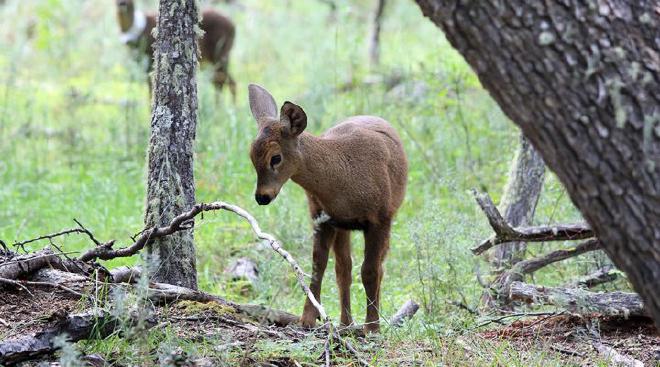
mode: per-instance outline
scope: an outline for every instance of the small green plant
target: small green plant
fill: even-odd
[[[58,336],[53,339],[53,345],[59,349],[60,356],[59,359],[60,365],[63,367],[80,367],[85,365],[80,358],[80,353],[76,347],[74,343],[69,342],[67,334],[63,334]]]

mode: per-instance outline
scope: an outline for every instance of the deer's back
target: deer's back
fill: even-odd
[[[208,9],[203,11],[202,16],[201,28],[204,32],[204,36],[199,40],[202,53],[202,57],[201,61],[211,61],[214,63],[220,62],[222,58],[226,58],[229,52],[232,47],[235,36],[235,25],[229,18],[214,10]]]
[[[233,45],[235,34],[235,25],[229,18],[216,11],[211,9],[203,10],[202,17],[201,27],[205,34],[199,39],[201,54],[201,62],[209,62],[216,63],[220,62],[222,58],[226,58]],[[146,37],[145,52],[150,55],[154,52],[152,45],[155,41],[151,31],[157,26],[157,17],[155,13],[149,13],[147,16],[147,25],[143,34]]]
[[[336,174],[337,182],[333,183],[334,201],[340,201],[342,206],[351,208],[347,212],[369,217],[365,220],[374,220],[373,215],[390,216],[394,214],[403,201],[407,177],[407,162],[401,141],[396,131],[388,122],[381,118],[373,116],[355,116],[347,119],[329,130],[320,137],[327,142],[331,142],[337,162],[340,168]]]

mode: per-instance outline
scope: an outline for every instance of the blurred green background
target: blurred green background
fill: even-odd
[[[476,307],[481,290],[474,275],[477,269],[487,278],[487,264],[470,253],[469,248],[490,234],[488,224],[472,198],[470,188],[489,191],[497,203],[507,178],[508,167],[518,142],[518,131],[483,89],[471,69],[412,1],[391,1],[386,8],[381,39],[381,66],[369,67],[367,43],[374,2],[364,0],[338,1],[335,14],[321,1],[240,0],[233,4],[201,2],[229,14],[238,27],[230,68],[238,84],[238,102],[234,105],[225,91],[217,104],[208,69],[199,72],[199,118],[194,161],[198,202],[221,200],[240,205],[255,215],[264,230],[275,234],[307,271],[311,272],[311,226],[303,190],[290,181],[273,204],[260,208],[253,198],[256,177],[247,153],[257,129],[247,106],[247,83],[254,82],[269,88],[279,104],[288,99],[304,107],[309,118],[308,131],[319,134],[347,115],[376,114],[390,121],[401,134],[410,163],[407,197],[393,225],[392,246],[385,267],[382,313],[386,318],[410,297],[422,304],[422,312],[409,327],[415,336],[445,335],[475,322],[474,316],[447,303],[456,299]],[[77,218],[101,240],[116,239],[125,246],[142,227],[145,187],[145,152],[149,135],[150,105],[145,74],[118,38],[114,1],[52,0],[8,1],[0,7],[0,186],[0,238],[8,243],[75,226],[72,218]],[[300,313],[304,299],[287,264],[277,255],[257,244],[248,226],[231,213],[206,213],[195,230],[200,288],[236,301],[261,303],[296,313]],[[580,217],[553,176],[549,173],[534,222],[580,221]],[[557,285],[605,260],[595,253],[538,273],[535,281]],[[232,259],[245,255],[257,261],[261,278],[253,287],[230,281],[222,272]],[[357,321],[364,318],[364,294],[359,277],[363,246],[361,235],[354,233],[353,312]],[[337,291],[330,261],[321,298],[333,319],[339,316]],[[91,245],[84,236],[71,236],[54,241],[66,251],[79,251]],[[549,243],[530,246],[532,254],[549,250]],[[136,258],[111,261],[110,266],[135,263]],[[141,9],[156,9],[155,2],[140,1]],[[48,243],[34,244],[33,249]]]

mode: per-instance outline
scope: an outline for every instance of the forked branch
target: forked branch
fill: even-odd
[[[587,225],[582,223],[576,224],[566,224],[550,226],[524,227],[513,228],[506,222],[488,194],[473,192],[476,200],[486,216],[495,234],[470,250],[476,255],[479,255],[492,247],[503,243],[519,241],[532,242],[574,240],[585,239],[594,237],[594,233]]]

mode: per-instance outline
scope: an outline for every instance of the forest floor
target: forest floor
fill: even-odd
[[[165,333],[157,339],[169,338],[175,341],[167,351],[155,351],[148,340],[153,336],[131,332],[127,329],[117,330],[101,342],[79,341],[80,354],[73,356],[80,363],[70,365],[97,366],[160,365],[171,366],[293,366],[318,365],[322,363],[326,338],[323,330],[308,331],[295,326],[268,325],[218,304],[187,301],[177,301],[164,306],[154,304],[151,316],[152,327],[150,333]],[[549,360],[560,361],[565,365],[594,366],[602,365],[603,355],[599,356],[586,332],[585,320],[579,317],[560,314],[519,320],[507,325],[457,336],[452,343],[444,343],[442,349],[432,345],[416,344],[402,345],[384,338],[375,337],[351,339],[363,358],[369,361],[372,350],[387,351],[388,364],[405,366],[428,365],[423,361],[448,360],[440,355],[456,355],[449,359],[451,365],[483,365],[474,361],[483,361],[483,354],[503,343],[514,350],[524,351],[535,350],[544,352]],[[83,312],[90,302],[65,291],[42,288],[31,289],[32,297],[24,290],[5,290],[0,301],[0,342],[23,338],[54,327],[69,314]],[[648,366],[658,366],[660,359],[660,336],[650,320],[641,318],[623,320],[614,318],[599,318],[600,343],[613,348],[619,353],[634,358]],[[72,356],[64,357],[61,352],[56,355],[46,355],[18,365],[23,366],[59,366],[59,362]],[[359,366],[354,356],[338,346],[332,351],[332,365]],[[122,343],[110,342],[113,338],[123,338],[135,348],[127,348]],[[187,351],[186,343],[195,344],[198,348],[194,354]],[[207,344],[208,349],[200,347]]]

